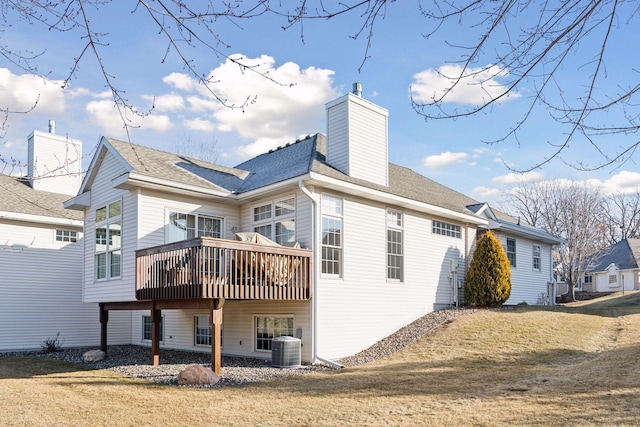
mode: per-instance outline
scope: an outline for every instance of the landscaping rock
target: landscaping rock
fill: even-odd
[[[83,354],[83,361],[86,363],[92,363],[99,362],[105,359],[106,357],[106,353],[100,350],[91,350],[84,353]]]
[[[179,385],[214,385],[221,379],[209,368],[199,365],[191,365],[179,373],[177,377]]]

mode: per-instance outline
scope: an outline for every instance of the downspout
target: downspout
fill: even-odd
[[[553,262],[553,245],[551,245],[549,254],[550,270],[550,279],[549,283],[551,284],[552,290],[551,295],[549,295],[549,305],[556,305],[557,284],[556,277],[554,273]]]
[[[317,290],[319,276],[318,272],[321,264],[318,259],[319,257],[319,252],[316,247],[317,241],[317,229],[318,231],[317,222],[317,203],[312,194],[304,185],[303,179],[298,181],[299,189],[311,200],[312,206],[312,253],[314,258],[313,263],[313,293],[311,311],[312,358],[312,363],[316,363],[316,361],[329,365],[335,368],[342,368],[343,365],[327,359],[321,358],[317,353],[317,335],[316,331],[317,319],[317,298],[318,294]]]

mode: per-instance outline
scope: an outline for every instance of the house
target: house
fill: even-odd
[[[62,346],[94,346],[99,343],[98,304],[84,304],[82,297],[82,265],[84,256],[83,237],[83,217],[81,213],[63,208],[63,203],[78,192],[81,182],[81,141],[55,134],[54,123],[50,122],[49,132],[34,131],[28,138],[28,172],[26,176],[0,175],[0,351],[40,349],[44,341],[57,339]],[[128,342],[130,327],[127,317],[115,319],[111,334],[113,342]],[[126,333],[118,335],[119,326]]]
[[[219,371],[220,354],[270,358],[273,338],[286,334],[300,339],[302,362],[330,361],[357,353],[430,311],[458,305],[465,272],[478,234],[489,228],[499,233],[511,257],[514,275],[511,303],[537,304],[548,291],[551,275],[551,248],[558,240],[538,230],[508,222],[487,206],[412,171],[388,162],[388,111],[352,92],[327,104],[327,136],[316,133],[230,168],[103,137],[77,196],[66,203],[66,208],[82,210],[85,218],[85,240],[84,301],[101,304],[102,348],[107,349],[106,333],[110,312],[125,311],[132,313],[132,344],[150,345],[153,363],[159,363],[160,348],[211,350],[213,367]],[[238,241],[244,232],[259,233],[280,246],[267,246]]]
[[[640,268],[639,264],[640,256],[640,238],[628,238],[620,241],[610,246],[599,251],[591,257],[587,269],[580,283],[582,291],[589,292],[613,292],[629,290],[636,290],[640,289]]]

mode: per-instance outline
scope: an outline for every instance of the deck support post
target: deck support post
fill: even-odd
[[[221,336],[222,314],[222,309],[225,300],[221,298],[219,299],[213,299],[210,308],[211,336],[211,368],[215,374],[219,376],[221,373]]]
[[[99,306],[100,333],[100,350],[106,353],[107,351],[107,325],[109,317],[109,311],[105,309],[104,303],[100,303]]]
[[[152,331],[152,365],[157,367],[160,363],[160,336],[161,328],[160,330],[161,316],[161,310],[156,308],[156,303],[155,299],[152,303],[151,313]]]

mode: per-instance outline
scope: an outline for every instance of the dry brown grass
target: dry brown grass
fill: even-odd
[[[155,385],[104,371],[87,371],[75,366],[46,359],[0,358],[0,425],[226,425],[232,426],[325,425],[634,425],[640,424],[640,292],[628,295],[546,309],[528,307],[499,312],[489,311],[461,317],[399,353],[369,365],[321,374],[313,374],[247,386],[218,389],[195,389]]]

